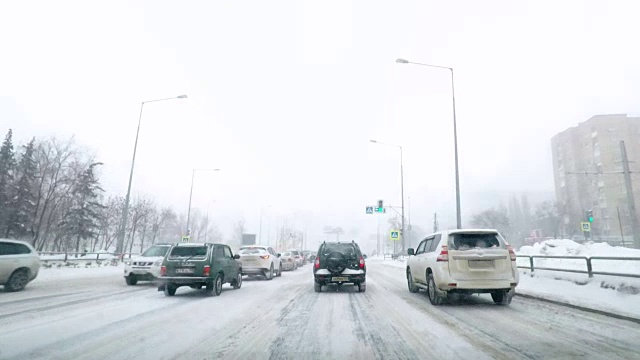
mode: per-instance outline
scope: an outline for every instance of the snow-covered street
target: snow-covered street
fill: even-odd
[[[470,297],[455,303],[435,307],[430,304],[424,292],[413,294],[407,290],[403,269],[371,259],[368,263],[367,292],[359,293],[351,287],[320,293],[313,292],[311,264],[270,281],[246,278],[241,289],[235,290],[226,284],[220,297],[210,297],[201,291],[181,287],[174,298],[166,297],[151,284],[125,285],[121,267],[78,269],[45,269],[23,292],[13,293],[0,292],[0,359],[7,359],[289,359],[303,357],[307,359],[333,359],[504,358],[635,358],[640,344],[640,324],[519,297],[509,307],[495,306],[488,295]]]

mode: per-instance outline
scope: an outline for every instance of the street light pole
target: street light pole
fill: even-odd
[[[123,211],[122,220],[119,231],[118,238],[116,245],[116,253],[120,255],[123,251],[126,227],[127,222],[128,218],[128,214],[130,199],[130,195],[131,191],[133,174],[137,150],[139,135],[144,104],[147,103],[163,101],[177,99],[183,99],[187,98],[187,95],[180,95],[175,97],[152,100],[142,102],[141,105],[135,140],[130,173],[128,185]]]
[[[400,152],[400,165],[401,187],[401,218],[402,216],[401,223],[401,241],[402,251],[404,254],[405,248],[405,217],[404,194],[404,190],[403,167],[403,150],[402,146],[384,143],[374,140],[370,140],[370,142],[399,148]]]
[[[413,62],[403,59],[397,59],[396,62],[403,64],[411,64],[425,66],[435,68],[446,69],[450,71],[451,75],[452,96],[453,116],[454,145],[455,170],[456,192],[456,203],[457,225],[457,229],[462,229],[461,216],[460,193],[459,176],[458,153],[457,128],[456,109],[455,100],[454,77],[454,72],[453,68],[449,67],[428,64]]]
[[[190,226],[190,218],[192,199],[193,189],[195,173],[197,171],[218,171],[221,169],[193,169],[192,172],[191,186],[190,193],[188,211],[187,217],[186,232],[187,236],[191,235],[190,234],[189,232]]]

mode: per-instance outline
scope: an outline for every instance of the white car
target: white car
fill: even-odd
[[[296,262],[292,253],[288,251],[282,253],[280,258],[281,260],[282,265],[282,269],[288,271],[296,270],[298,267],[297,262]]]
[[[291,249],[286,251],[291,252],[298,267],[302,267],[304,264],[304,258],[301,252],[301,251],[295,249]]]
[[[406,266],[406,274],[409,291],[416,292],[420,289],[426,290],[432,304],[439,305],[450,295],[457,294],[490,293],[495,303],[505,305],[510,303],[519,281],[519,276],[516,264],[516,255],[512,248],[496,229],[458,229],[438,232],[430,235],[420,242],[416,249],[408,248],[409,257]]]
[[[4,286],[5,291],[10,292],[23,290],[26,285],[37,277],[40,267],[40,260],[36,250],[30,244],[21,241],[5,239],[0,239],[0,285]]]
[[[263,275],[270,281],[274,275],[278,277],[282,275],[282,262],[281,264],[280,254],[276,253],[274,249],[269,246],[252,245],[248,245],[240,248],[238,252],[242,266],[242,275]]]
[[[124,260],[125,267],[124,272],[124,277],[127,285],[136,285],[138,281],[153,281],[160,276],[160,270],[162,262],[172,245],[170,244],[157,244],[152,246],[140,255]]]

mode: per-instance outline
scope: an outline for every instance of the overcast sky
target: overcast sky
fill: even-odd
[[[217,167],[221,173],[197,173],[193,206],[205,210],[209,202],[222,230],[228,233],[232,222],[244,216],[250,231],[258,232],[261,207],[272,230],[282,215],[302,211],[295,226],[307,226],[311,239],[320,239],[323,224],[359,230],[361,238],[375,232],[378,218],[364,215],[365,206],[380,198],[393,205],[400,205],[399,150],[369,143],[373,139],[404,146],[405,196],[411,198],[411,222],[428,227],[436,211],[444,228],[455,224],[451,88],[449,71],[395,62],[397,58],[455,68],[463,218],[466,223],[473,212],[497,202],[498,197],[524,193],[553,196],[550,137],[598,113],[640,113],[640,59],[637,18],[640,8],[636,1],[260,1],[4,1],[0,7],[0,132],[13,128],[18,143],[35,136],[76,137],[77,142],[92,149],[103,163],[103,184],[110,194],[125,194],[137,121],[142,101],[188,94],[188,99],[145,104],[133,186],[134,194],[149,196],[180,211],[186,211],[192,169]]]

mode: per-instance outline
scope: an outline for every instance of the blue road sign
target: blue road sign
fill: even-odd
[[[390,239],[393,240],[399,240],[399,231],[397,230],[391,230],[390,233]]]
[[[374,211],[373,208],[374,210],[373,206],[367,206],[366,209],[366,214],[373,214]]]

